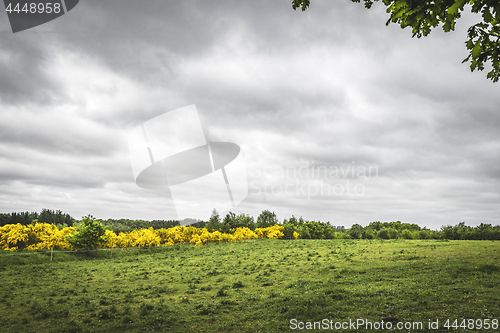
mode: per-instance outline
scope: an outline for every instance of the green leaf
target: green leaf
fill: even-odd
[[[478,57],[481,53],[481,43],[478,41],[477,41],[471,53],[473,59],[478,58]]]
[[[486,7],[483,9],[482,16],[485,22],[491,22],[493,18],[493,16],[490,11],[488,7]]]
[[[457,15],[459,10],[463,10],[466,0],[457,0],[453,5],[448,8],[447,13],[450,15]]]

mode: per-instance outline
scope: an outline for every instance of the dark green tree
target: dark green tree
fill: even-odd
[[[416,236],[408,229],[403,229],[401,233],[401,238],[406,239],[412,239]]]
[[[349,230],[349,232],[348,233],[351,238],[357,239],[361,238],[361,237],[363,233],[363,228],[361,225],[357,224],[353,224]]]
[[[389,239],[391,238],[389,232],[389,228],[383,227],[378,232],[378,238],[383,239]]]
[[[364,229],[363,227],[362,238],[365,239],[373,239],[375,237],[376,231],[369,227],[365,227]]]
[[[210,231],[216,231],[222,228],[223,224],[222,226],[221,220],[219,214],[216,209],[213,209],[211,216],[208,222],[205,227]]]
[[[236,226],[237,221],[237,217],[235,213],[232,212],[228,212],[224,218],[223,223],[222,221],[223,226],[222,229],[224,233],[229,233],[231,229],[236,229],[237,225]]]
[[[318,221],[307,221],[301,225],[297,230],[302,238],[319,239],[331,239],[335,238],[335,231],[332,226],[326,223]]]
[[[284,219],[283,223],[284,231],[284,235],[283,239],[293,239],[293,233],[297,231],[298,229],[299,223],[297,219],[292,215],[292,216],[289,220],[285,219]]]
[[[76,228],[75,233],[68,235],[66,239],[71,245],[74,249],[85,250],[93,250],[97,248],[102,244],[108,240],[105,236],[105,229],[102,225],[100,221],[96,220],[93,216],[89,215],[84,217],[80,223]]]
[[[236,217],[236,222],[235,224],[237,228],[241,227],[245,227],[250,229],[253,230],[255,229],[256,225],[253,217],[242,213]]]
[[[7,225],[5,224],[10,224],[11,218],[10,214],[2,213],[0,213],[0,226]]]
[[[261,213],[258,217],[256,225],[257,228],[262,228],[269,227],[273,225],[278,224],[278,220],[275,213],[268,210],[265,210],[261,212]]]
[[[454,30],[456,21],[460,18],[465,6],[471,4],[471,12],[482,15],[482,21],[469,27],[466,45],[470,55],[462,62],[470,61],[470,67],[471,71],[484,69],[485,63],[491,62],[492,68],[486,77],[496,82],[500,79],[500,1],[494,0],[382,0],[390,16],[386,24],[393,23],[399,24],[401,28],[412,27],[413,37],[427,36],[431,30],[441,24],[444,31],[449,32]],[[304,11],[310,6],[310,0],[292,0],[292,7],[295,11],[299,7]],[[379,0],[363,0],[365,8],[371,8],[374,2],[379,2]],[[359,4],[360,0],[350,0]]]

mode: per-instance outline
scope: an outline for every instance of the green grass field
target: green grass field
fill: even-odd
[[[445,332],[443,325],[447,319],[458,319],[455,332],[499,332],[491,326],[493,319],[500,320],[500,242],[491,241],[377,240],[257,240],[216,244],[198,247],[188,245],[149,249],[110,250],[87,253],[54,253],[54,260],[50,262],[50,254],[16,254],[0,256],[0,274],[2,281],[0,296],[0,332],[283,332],[307,330],[291,329],[291,319],[296,325],[327,319],[333,323],[361,319],[393,325],[393,332]],[[397,322],[423,322],[422,329],[396,330]],[[476,330],[479,320],[489,319],[490,330]],[[354,329],[337,329],[315,331],[369,332],[365,327]],[[460,327],[463,319],[474,319],[473,329]],[[439,330],[428,329],[428,321],[439,321]]]

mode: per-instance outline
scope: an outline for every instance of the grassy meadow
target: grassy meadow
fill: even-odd
[[[33,252],[0,255],[0,326],[2,332],[217,332],[274,332],[307,331],[303,329],[291,329],[291,319],[305,323],[327,319],[336,322],[363,319],[375,322],[423,322],[423,329],[398,330],[394,327],[393,332],[445,332],[443,325],[447,319],[459,319],[453,332],[494,332],[500,329],[483,330],[458,327],[463,319],[500,319],[500,241],[384,240],[286,240],[260,239],[198,246],[187,245],[145,249],[103,250],[92,252],[55,252],[51,262],[50,253],[41,254]],[[428,329],[428,320],[439,321],[439,330]],[[339,331],[348,332],[363,332],[372,330],[350,328]],[[338,331],[333,328],[315,331]]]

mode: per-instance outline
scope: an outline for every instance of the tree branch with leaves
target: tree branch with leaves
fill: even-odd
[[[390,16],[386,24],[395,23],[399,24],[401,28],[412,27],[413,36],[418,38],[429,35],[431,30],[441,24],[444,32],[454,31],[456,22],[460,17],[466,5],[470,5],[472,13],[481,14],[482,21],[468,28],[466,46],[470,53],[462,62],[470,62],[471,71],[478,70],[483,71],[486,63],[490,62],[492,68],[486,76],[494,82],[498,82],[500,78],[500,1],[496,0],[436,0],[432,1],[420,0],[382,0]],[[292,0],[292,7],[295,11],[298,7],[304,12],[310,5],[310,0]],[[380,0],[363,0],[365,8],[370,9],[375,2]],[[351,0],[353,2],[358,3],[362,0]]]

